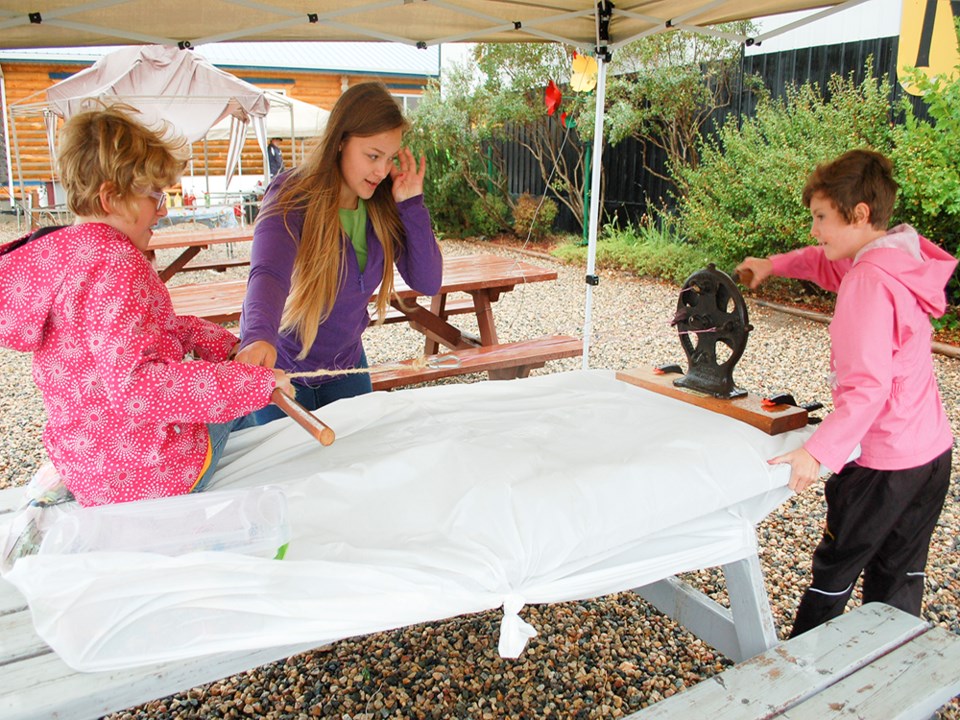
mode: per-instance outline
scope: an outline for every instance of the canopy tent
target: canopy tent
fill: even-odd
[[[606,66],[613,52],[625,44],[648,35],[678,29],[723,36],[750,44],[869,0],[616,0],[445,0],[314,0],[306,10],[300,0],[271,0],[254,4],[244,0],[211,0],[199,6],[190,0],[168,0],[160,13],[155,5],[138,0],[35,0],[26,11],[21,0],[0,0],[0,47],[38,47],[110,44],[118,42],[174,44],[181,47],[240,40],[305,40],[322,41],[381,40],[425,47],[443,43],[470,42],[559,42],[585,50],[592,48],[600,61],[597,88],[588,251],[583,364],[587,367],[591,327],[592,287],[596,282],[595,256],[598,227]],[[739,37],[716,30],[713,25],[792,11],[820,8],[826,10],[755,38]]]
[[[309,103],[271,91],[265,91],[265,96],[270,104],[270,109],[264,119],[267,138],[280,137],[290,137],[293,152],[292,163],[297,164],[297,140],[300,140],[300,155],[302,156],[305,142],[320,135],[325,127],[330,113],[324,109]],[[230,123],[226,119],[213,126],[206,135],[207,140],[223,140],[229,138]],[[246,133],[248,137],[255,132],[251,126]]]
[[[265,91],[264,95],[270,103],[270,109],[264,119],[267,137],[288,137],[302,139],[316,137],[322,133],[330,113],[326,110],[315,105],[271,91]],[[229,121],[223,120],[214,125],[206,135],[208,140],[221,140],[229,138]],[[248,135],[253,131],[249,128]]]
[[[57,118],[68,119],[97,100],[108,103],[121,102],[136,107],[146,125],[162,127],[192,143],[204,137],[221,120],[226,123],[225,138],[229,139],[227,174],[228,181],[234,172],[248,127],[252,127],[259,141],[266,166],[266,117],[271,104],[265,91],[215,67],[200,55],[171,46],[150,45],[122,48],[103,57],[93,65],[54,85],[46,91],[46,102],[39,105],[28,101],[10,108],[14,117],[36,112],[43,112],[51,158],[55,160]]]

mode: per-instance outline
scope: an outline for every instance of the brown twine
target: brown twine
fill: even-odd
[[[373,374],[393,369],[417,371],[429,368],[460,367],[460,360],[455,354],[429,357],[422,356],[406,362],[396,362],[378,365],[370,368],[324,369],[291,373],[286,374],[289,379],[338,376],[356,374]]]

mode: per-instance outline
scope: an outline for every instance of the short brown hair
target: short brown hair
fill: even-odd
[[[67,121],[61,130],[58,163],[61,182],[66,192],[68,208],[77,216],[102,217],[105,213],[98,194],[104,183],[111,184],[122,206],[129,206],[134,196],[170,186],[179,181],[187,161],[186,141],[182,139],[167,140],[157,131],[149,129],[131,117],[137,110],[131,106],[118,103],[111,106],[80,112]]]
[[[847,152],[830,162],[818,165],[808,178],[802,194],[803,204],[809,208],[813,195],[819,193],[829,199],[848,223],[854,222],[854,209],[860,202],[869,206],[871,227],[879,230],[886,229],[893,211],[898,185],[892,176],[892,163],[887,157],[875,151],[864,149],[858,149]]]

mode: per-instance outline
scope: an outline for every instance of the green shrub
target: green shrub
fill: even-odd
[[[471,205],[469,217],[469,230],[474,234],[484,236],[494,236],[510,229],[509,222],[509,209],[506,203],[501,197],[491,194],[486,194],[480,197],[475,197]]]
[[[674,220],[667,215],[657,220],[646,218],[637,225],[620,228],[607,224],[598,238],[596,260],[598,267],[625,270],[637,275],[658,278],[681,284],[694,272],[706,266],[708,261],[699,249],[688,244],[677,235]],[[581,245],[579,238],[553,251],[556,256],[568,262],[582,261],[586,258],[587,248]]]
[[[513,210],[513,232],[522,239],[537,241],[550,233],[558,212],[558,207],[555,201],[544,196],[534,197],[527,193],[523,193],[517,200]]]
[[[815,85],[807,84],[788,89],[784,100],[761,99],[755,116],[738,125],[736,117],[728,120],[716,137],[703,141],[700,166],[672,168],[684,193],[676,206],[681,230],[689,241],[720,267],[732,267],[748,255],[761,257],[809,244],[809,212],[801,204],[801,193],[807,177],[815,165],[856,147],[870,147],[888,154],[891,148],[889,81],[873,79],[868,65],[867,78],[858,86],[852,78],[831,77],[827,100]]]
[[[955,257],[960,251],[960,80],[948,81],[942,77],[932,81],[917,75],[916,82],[924,92],[923,99],[933,123],[916,118],[910,103],[904,102],[905,120],[894,131],[896,145],[892,158],[895,166],[896,178],[900,186],[895,221],[911,223],[922,234],[942,246]],[[960,305],[960,281],[955,273],[948,287],[948,301],[953,305]]]

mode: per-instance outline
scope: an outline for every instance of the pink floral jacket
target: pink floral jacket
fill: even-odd
[[[43,438],[48,455],[69,489],[83,506],[185,494],[193,487],[206,459],[209,440],[206,424],[225,422],[266,405],[276,384],[272,370],[226,360],[238,338],[221,327],[195,317],[175,315],[167,289],[143,254],[120,232],[105,224],[87,223],[53,232],[0,256],[0,346],[34,353],[33,377],[43,396],[48,419]]]

